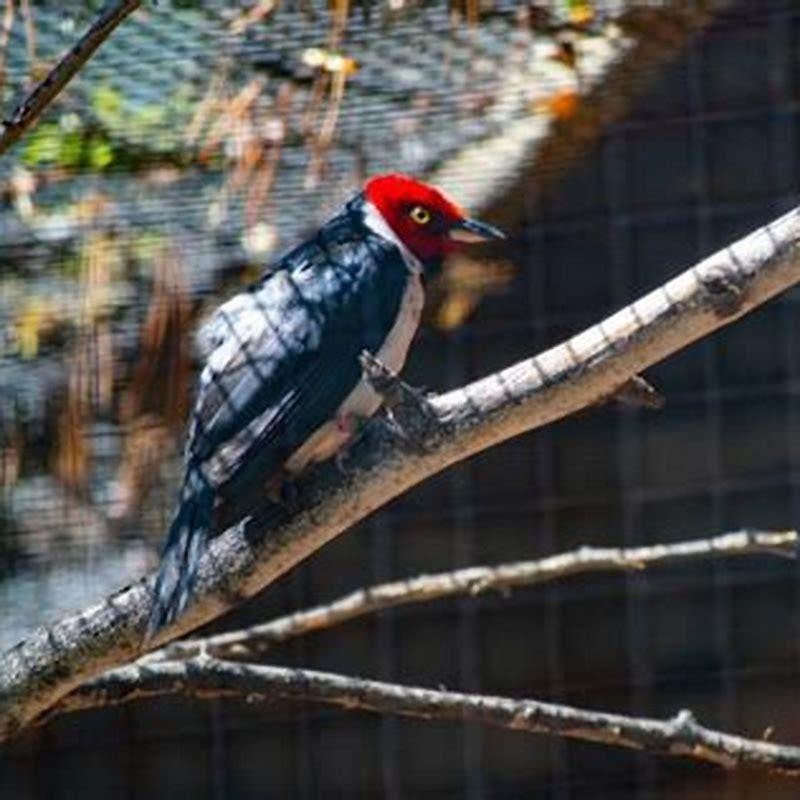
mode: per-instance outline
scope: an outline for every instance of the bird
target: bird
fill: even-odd
[[[406,175],[393,173],[374,177],[311,237],[275,261],[256,282],[221,305],[200,332],[197,339],[206,359],[200,375],[184,453],[184,476],[155,582],[146,636],[148,640],[180,615],[191,598],[201,557],[211,539],[253,510],[254,501],[290,482],[315,464],[334,457],[350,442],[359,423],[377,412],[382,401],[364,377],[359,357],[366,350],[396,374],[402,369],[420,321],[427,281],[441,269],[444,258],[465,243],[505,238],[499,229],[471,218],[442,190]]]

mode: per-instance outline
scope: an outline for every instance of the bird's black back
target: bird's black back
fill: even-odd
[[[317,428],[327,422],[362,377],[358,357],[364,349],[377,353],[396,320],[408,278],[408,268],[397,246],[362,224],[362,198],[357,198],[306,242],[284,255],[266,276],[246,292],[241,313],[225,321],[225,305],[214,324],[228,331],[209,359],[201,379],[187,453],[189,466],[200,468],[222,498],[256,493]]]

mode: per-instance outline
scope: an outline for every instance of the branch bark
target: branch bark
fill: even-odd
[[[741,737],[704,727],[697,722],[691,712],[683,710],[670,720],[630,717],[538,701],[419,688],[302,669],[243,664],[204,658],[181,662],[168,662],[122,667],[80,688],[52,710],[57,713],[117,705],[143,698],[178,694],[203,699],[218,697],[238,698],[249,703],[272,703],[279,698],[317,702],[353,710],[360,710],[429,719],[471,721],[518,731],[548,734],[672,756],[685,756],[730,769],[742,766],[793,777],[800,777],[800,748]]]
[[[141,0],[118,0],[107,6],[77,43],[65,53],[47,75],[24,99],[9,118],[3,120],[3,129],[0,135],[0,155],[10,148],[38,118],[42,112],[60,93],[100,46],[127,17],[141,5]]]
[[[631,572],[669,564],[679,564],[712,558],[764,554],[795,558],[798,545],[798,533],[794,531],[761,531],[741,530],[713,537],[631,548],[600,548],[586,547],[536,560],[512,562],[495,566],[480,566],[384,583],[354,591],[330,603],[293,613],[252,627],[202,638],[176,642],[145,656],[139,663],[188,659],[208,655],[218,658],[237,659],[253,658],[265,652],[272,646],[309,633],[330,628],[376,612],[409,604],[535,585],[589,572],[608,571]]]
[[[631,305],[559,346],[452,392],[432,398],[426,406],[438,419],[436,433],[421,447],[404,447],[382,424],[371,425],[352,451],[346,473],[327,463],[298,483],[296,507],[291,515],[262,517],[228,530],[211,544],[200,566],[195,599],[185,614],[149,643],[155,648],[209,621],[256,592],[367,515],[437,472],[507,439],[545,425],[614,395],[632,376],[734,320],[800,281],[800,210],[795,210],[703,261]],[[143,636],[150,605],[150,581],[144,580],[93,607],[39,631],[0,657],[0,739],[14,734],[86,680],[141,654]]]

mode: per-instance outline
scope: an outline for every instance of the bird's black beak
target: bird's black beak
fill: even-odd
[[[464,218],[451,227],[449,233],[449,237],[454,240],[461,242],[471,243],[482,242],[492,240],[501,240],[506,238],[505,234],[497,228],[486,223],[467,218]]]

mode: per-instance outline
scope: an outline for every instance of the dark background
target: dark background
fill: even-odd
[[[464,566],[543,556],[586,544],[615,546],[675,541],[746,527],[782,529],[796,524],[800,491],[800,402],[798,398],[798,294],[791,292],[647,373],[668,399],[661,412],[600,407],[497,447],[425,483],[341,537],[223,622],[232,628],[321,602],[371,582]],[[409,381],[443,390],[508,365],[579,331],[718,248],[797,203],[800,15],[792,3],[737,4],[680,53],[584,160],[543,198],[536,191],[536,174],[520,178],[525,191],[502,199],[500,213],[524,217],[510,244],[518,272],[508,290],[484,300],[468,323],[453,331],[424,330],[406,369]],[[658,717],[689,707],[707,725],[758,737],[769,727],[776,741],[800,743],[798,567],[792,561],[758,556],[659,569],[638,575],[588,575],[512,593],[419,605],[384,613],[273,649],[271,661],[419,685],[551,700],[584,707]],[[244,703],[161,700],[63,718],[17,739],[0,754],[0,787],[7,798],[491,797],[600,798],[796,798],[797,783],[606,747],[454,723],[404,720],[300,705],[248,708]]]

